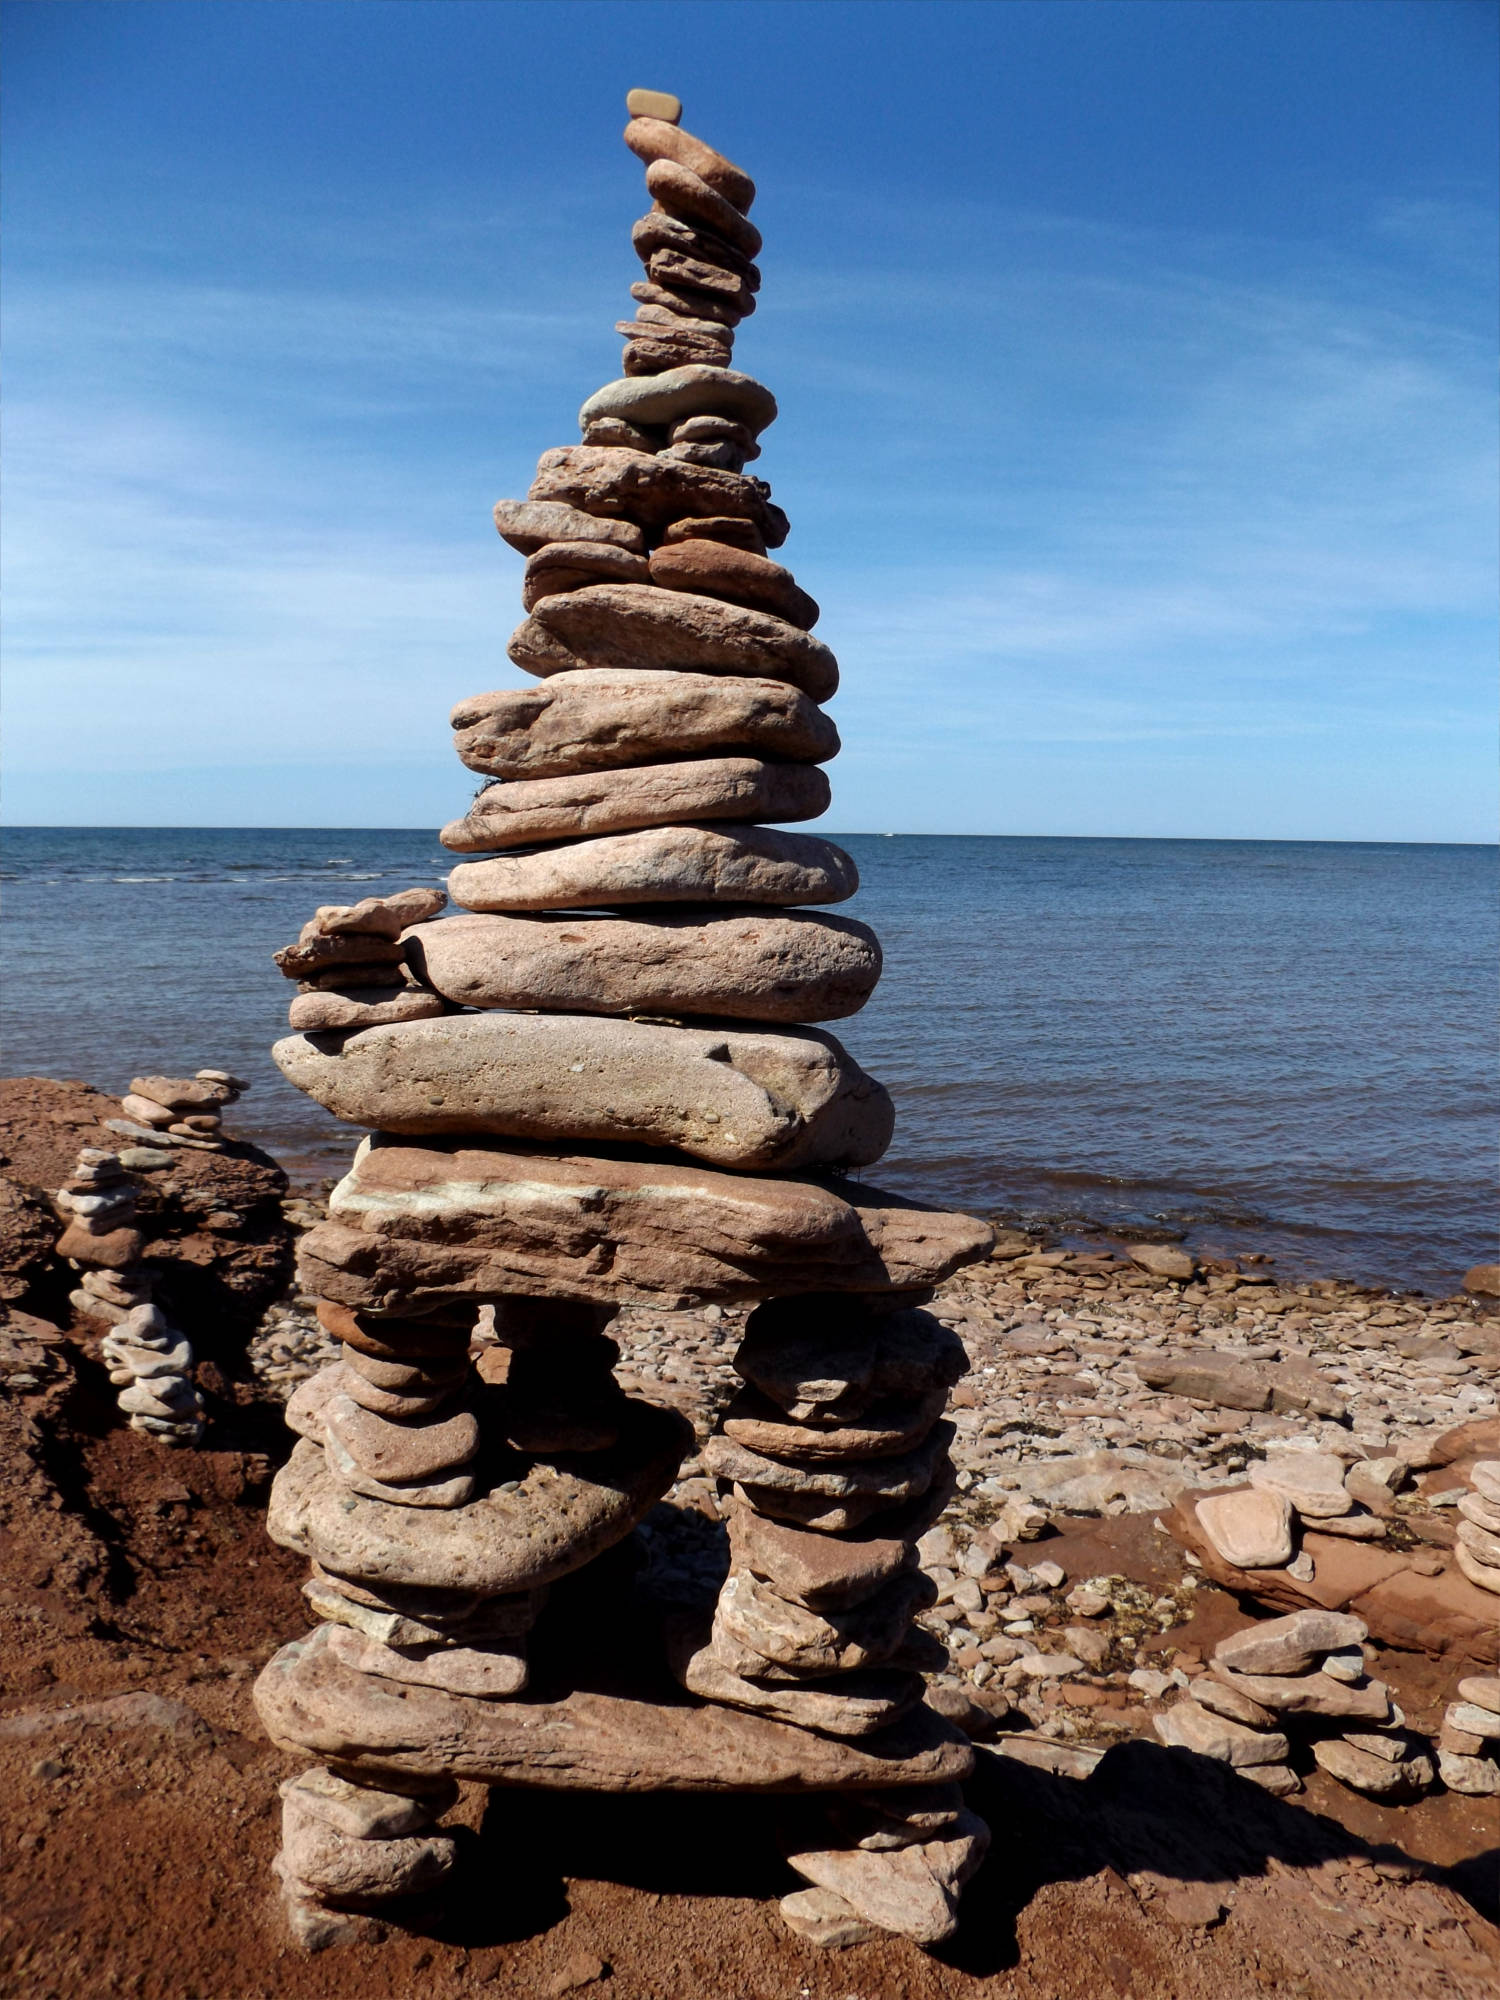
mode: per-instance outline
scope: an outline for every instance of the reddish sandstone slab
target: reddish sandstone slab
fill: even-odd
[[[324,1627],[308,1640],[286,1646],[269,1662],[255,1686],[255,1703],[263,1725],[277,1744],[377,1774],[446,1773],[467,1782],[615,1792],[809,1792],[918,1785],[962,1779],[973,1770],[974,1751],[961,1732],[921,1705],[888,1728],[854,1742],[825,1737],[745,1711],[576,1691],[559,1700],[490,1701],[386,1681],[342,1667],[328,1650]]]
[[[803,1178],[766,1178],[651,1160],[562,1155],[515,1146],[478,1147],[458,1141],[411,1145],[377,1138],[360,1146],[352,1169],[330,1198],[329,1219],[301,1238],[300,1279],[309,1294],[359,1308],[423,1310],[444,1300],[512,1294],[679,1307],[797,1292],[901,1292],[925,1290],[962,1265],[988,1254],[993,1232],[977,1219],[912,1203],[864,1184]]]

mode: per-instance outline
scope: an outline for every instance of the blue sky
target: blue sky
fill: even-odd
[[[7,818],[47,824],[437,825],[469,795],[445,726],[455,699],[520,679],[504,657],[521,571],[488,522],[494,498],[524,493],[540,451],[575,439],[577,404],[618,370],[641,168],[619,141],[627,87],[676,89],[691,126],[756,176],[765,286],[735,354],[781,401],[759,465],[794,524],[783,557],[818,599],[843,671],[833,829],[1468,841],[1493,839],[1495,9],[1481,0],[857,0],[603,0],[8,0],[5,33]]]

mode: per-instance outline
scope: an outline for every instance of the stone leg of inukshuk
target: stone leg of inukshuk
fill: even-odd
[[[958,1791],[973,1751],[920,1697],[937,1652],[910,1624],[931,1598],[912,1547],[949,1493],[944,1393],[966,1364],[959,1345],[919,1309],[934,1283],[990,1247],[986,1227],[839,1178],[880,1158],[892,1131],[890,1098],[818,1024],[857,1012],[879,978],[879,945],[867,927],[816,908],[854,893],[854,864],[831,843],[764,824],[816,817],[828,804],[836,661],[810,632],[818,607],[766,553],[788,530],[765,485],[742,472],[776,407],[769,390],[726,364],[759,282],[749,178],[678,126],[676,101],[645,92],[626,131],[656,205],[633,234],[646,269],[619,379],[583,404],[583,445],[545,452],[528,499],[497,506],[499,532],[528,559],[512,660],[542,683],[464,701],[453,715],[460,758],[492,781],[441,838],[472,859],[451,871],[452,917],[432,890],[320,910],[278,962],[302,987],[276,1058],[287,1076],[341,1118],[373,1130],[300,1253],[300,1278],[345,1352],[288,1405],[300,1441],[274,1488],[269,1532],[311,1558],[317,1630],[275,1657],[256,1688],[271,1736],[320,1760],[287,1790],[282,1875],[300,1935],[319,1942],[331,1907],[358,1910],[432,1883],[452,1864],[452,1843],[427,1831],[450,1797],[444,1779],[616,1790],[779,1791],[825,1800],[791,1850],[811,1889],[787,1900],[788,1921],[829,1943],[877,1926],[936,1942],[987,1838]],[[759,1300],[739,1361],[748,1386],[711,1451],[733,1499],[732,1569],[711,1627],[677,1634],[672,1663],[695,1701],[527,1685],[527,1638],[548,1589],[623,1538],[669,1487],[692,1438],[681,1418],[621,1394],[604,1325],[623,1302],[669,1309]],[[466,1356],[481,1308],[498,1341]]]

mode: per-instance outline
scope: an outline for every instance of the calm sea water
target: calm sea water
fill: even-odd
[[[1446,1291],[1469,1264],[1496,1256],[1494,970],[1499,933],[1496,850],[1478,847],[849,836],[864,884],[848,910],[880,931],[888,969],[872,1004],[837,1032],[897,1098],[897,1140],[872,1179],[924,1198],[1075,1230],[1171,1228],[1202,1248],[1270,1251],[1284,1271]],[[224,1066],[254,1081],[229,1123],[309,1176],[341,1171],[354,1136],[284,1083],[268,1057],[291,991],[269,961],[318,904],[442,879],[452,860],[425,831],[15,829],[0,838],[7,887],[2,1018],[6,1072],[75,1077],[121,1091],[134,1073]]]

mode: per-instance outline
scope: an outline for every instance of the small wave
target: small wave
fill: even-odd
[[[167,883],[177,880],[177,876],[167,875],[151,875],[127,876],[126,875],[104,878],[116,884]]]

